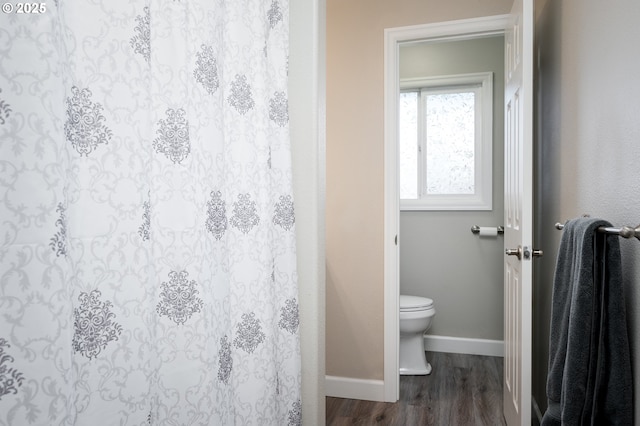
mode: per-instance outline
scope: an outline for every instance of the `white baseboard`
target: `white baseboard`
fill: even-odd
[[[479,355],[504,357],[504,342],[500,340],[495,340],[468,338],[464,338],[445,336],[425,335],[425,351],[455,353]]]
[[[326,396],[333,397],[374,401],[384,401],[384,382],[380,380],[358,379],[346,377],[330,376],[326,376],[325,381],[325,388]]]
[[[535,415],[535,417],[537,421],[537,425],[541,425],[543,415],[542,414],[538,404],[534,396],[532,396],[532,408],[533,418]],[[535,424],[532,418],[532,425]]]

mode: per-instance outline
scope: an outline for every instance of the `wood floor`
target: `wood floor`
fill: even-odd
[[[504,425],[502,395],[502,358],[483,356],[434,352],[427,352],[427,358],[434,368],[430,376],[400,376],[400,400],[395,403],[376,402],[327,397],[326,402],[326,413],[327,425],[337,426],[346,425],[412,425],[462,426],[466,425],[483,426],[497,426]]]

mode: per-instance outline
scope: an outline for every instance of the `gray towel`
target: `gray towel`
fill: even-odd
[[[547,388],[548,407],[542,419],[542,426],[563,425],[631,425],[633,421],[632,382],[630,357],[622,282],[619,237],[597,232],[599,226],[612,226],[607,221],[591,218],[579,218],[566,222],[561,240],[554,279]]]

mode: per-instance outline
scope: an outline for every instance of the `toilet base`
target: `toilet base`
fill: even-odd
[[[426,368],[424,369],[419,369],[403,368],[399,368],[399,375],[427,375],[431,374],[432,368],[429,362],[426,363]]]
[[[399,375],[428,375],[431,373],[432,369],[431,365],[427,362],[424,347],[424,338],[422,334],[403,335],[401,332],[400,339],[400,348],[399,353],[400,357],[399,362]]]

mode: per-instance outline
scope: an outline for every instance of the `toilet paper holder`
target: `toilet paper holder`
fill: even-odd
[[[471,227],[471,232],[474,234],[479,234],[480,232],[480,226],[476,225],[475,225]],[[497,233],[500,234],[504,234],[504,227],[502,226],[498,226],[497,229]]]

